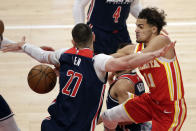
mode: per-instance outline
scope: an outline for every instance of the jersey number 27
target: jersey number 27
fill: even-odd
[[[62,93],[69,96],[74,97],[75,97],[77,93],[83,78],[83,75],[81,73],[75,72],[72,70],[68,70],[67,73],[67,77],[68,75],[69,79],[62,90]],[[73,89],[70,89],[70,86],[72,83],[74,84]],[[72,80],[76,79],[78,80],[74,81]],[[72,82],[76,82],[74,83]]]
[[[121,6],[118,6],[116,10],[113,15],[114,21],[114,23],[118,23],[118,20],[120,16],[121,10]]]

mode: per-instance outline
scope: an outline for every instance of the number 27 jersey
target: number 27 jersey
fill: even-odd
[[[64,130],[69,131],[78,131],[76,130],[85,131],[94,131],[96,124],[98,118],[100,113],[103,101],[103,97],[105,89],[105,82],[102,82],[97,75],[93,64],[97,61],[93,59],[93,51],[89,49],[83,49],[79,50],[75,48],[72,48],[67,50],[61,55],[59,60],[60,64],[60,78],[59,76],[60,91],[57,97],[55,102],[47,109],[52,118],[62,126]]]

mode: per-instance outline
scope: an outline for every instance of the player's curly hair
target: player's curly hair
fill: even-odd
[[[144,8],[139,14],[138,18],[141,19],[146,19],[148,24],[155,26],[158,28],[158,34],[159,34],[163,27],[164,26],[167,24],[165,20],[165,16],[166,16],[165,12],[162,10],[158,11],[158,8],[152,7],[153,8],[147,7],[149,8]]]

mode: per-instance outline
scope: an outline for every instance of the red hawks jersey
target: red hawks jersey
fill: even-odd
[[[179,64],[176,56],[172,59],[168,59],[161,57],[155,59],[146,64],[142,65],[144,66],[139,67],[139,69],[142,75],[143,75],[148,86],[150,91],[150,96],[155,100],[161,102],[169,101],[173,101],[178,100],[184,97],[184,90],[181,72]],[[136,52],[140,51],[144,49],[144,44],[142,43],[136,45],[135,52]]]

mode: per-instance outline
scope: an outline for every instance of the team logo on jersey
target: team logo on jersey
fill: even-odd
[[[150,61],[149,63],[142,65],[144,66],[139,67],[139,70],[149,69],[150,68],[155,68],[160,67],[159,63],[155,60]]]
[[[143,82],[139,82],[135,84],[135,94],[139,96],[140,95],[144,93],[145,91],[144,83]]]
[[[133,2],[135,0],[106,0],[106,3],[121,4],[129,4]]]

